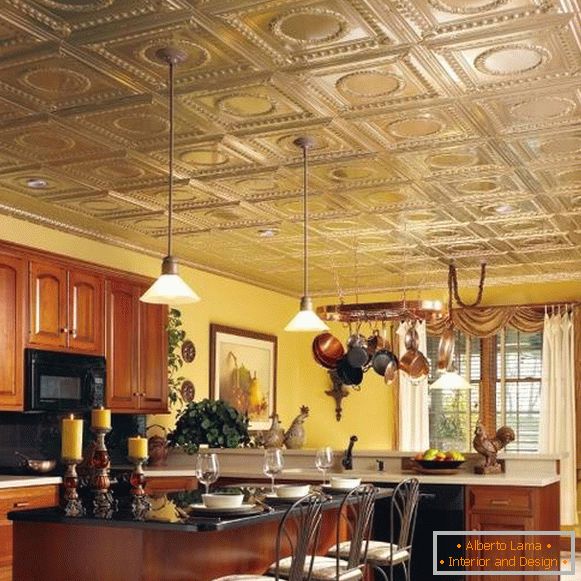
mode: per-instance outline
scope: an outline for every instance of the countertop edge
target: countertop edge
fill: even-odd
[[[0,490],[3,490],[15,488],[40,486],[58,484],[62,484],[62,478],[59,476],[48,476],[44,477],[36,476],[0,476]]]

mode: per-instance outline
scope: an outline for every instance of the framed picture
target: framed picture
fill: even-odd
[[[271,427],[269,418],[276,410],[277,350],[277,336],[215,324],[210,324],[210,399],[222,399],[249,417],[249,426],[251,430],[263,430]]]

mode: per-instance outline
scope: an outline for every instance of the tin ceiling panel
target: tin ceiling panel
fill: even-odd
[[[581,172],[580,10],[577,2],[534,0],[396,0],[388,6],[378,0],[18,0],[0,0],[0,209],[59,228],[162,253],[167,232],[167,69],[154,58],[156,50],[170,43],[185,49],[188,61],[176,70],[176,157],[175,216],[176,248],[181,259],[204,268],[293,294],[301,291],[302,227],[302,155],[292,141],[307,133],[316,138],[309,169],[313,291],[323,294],[445,285],[448,259],[455,258],[467,283],[477,280],[481,259],[489,262],[489,281],[505,284],[529,281],[581,279]]]

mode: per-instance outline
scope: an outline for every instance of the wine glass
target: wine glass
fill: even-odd
[[[205,453],[197,455],[196,468],[195,472],[197,479],[205,485],[206,490],[206,494],[208,494],[210,485],[218,479],[219,475],[219,464],[217,455],[214,453]]]
[[[265,449],[263,468],[264,473],[271,478],[271,492],[275,495],[275,477],[282,471],[284,463],[282,452],[282,450],[278,448]]]
[[[334,458],[334,454],[332,448],[327,446],[317,450],[316,455],[315,464],[317,469],[323,473],[323,485],[327,484],[326,483],[326,473],[327,469],[331,468],[333,464]]]

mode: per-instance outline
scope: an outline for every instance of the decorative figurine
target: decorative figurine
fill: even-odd
[[[480,421],[478,421],[476,426],[473,444],[475,450],[484,457],[484,463],[474,468],[475,473],[480,474],[498,474],[502,472],[502,468],[497,459],[498,452],[515,440],[515,434],[512,428],[505,426],[500,427],[496,432],[495,437],[491,438],[489,437]]]
[[[270,428],[266,431],[261,433],[260,444],[265,448],[282,448],[284,437],[284,430],[281,425],[278,414],[273,413],[271,417],[272,421]]]
[[[284,444],[287,449],[300,449],[305,445],[306,435],[303,423],[309,415],[309,408],[305,406],[301,406],[300,413],[293,421],[290,427],[284,435]]]

